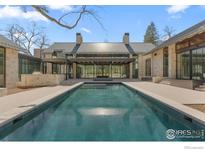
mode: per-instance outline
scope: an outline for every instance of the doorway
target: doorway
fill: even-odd
[[[96,77],[106,77],[106,78],[110,77],[110,73],[111,75],[110,70],[110,65],[96,65]]]

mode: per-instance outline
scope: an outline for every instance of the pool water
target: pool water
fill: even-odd
[[[131,90],[120,84],[84,84],[79,88],[66,96],[66,98],[61,102],[51,106],[47,109],[31,119],[23,125],[9,133],[8,135],[3,137],[2,140],[9,141],[162,141],[167,140],[166,133],[167,129],[175,129],[179,130],[190,129],[196,129],[196,126],[180,118],[176,118],[176,114],[168,113],[168,110],[163,105],[160,110],[159,104],[155,106],[155,101],[150,100],[136,92]],[[180,140],[179,138],[174,140]]]

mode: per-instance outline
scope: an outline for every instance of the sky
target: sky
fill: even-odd
[[[164,35],[163,28],[168,25],[174,29],[176,34],[189,27],[205,19],[205,6],[190,6],[186,5],[180,6],[170,6],[160,5],[158,6],[89,6],[90,8],[95,10],[100,18],[100,20],[104,27],[104,29],[91,17],[84,17],[80,22],[76,28],[69,30],[61,27],[49,21],[44,17],[31,8],[26,6],[27,12],[22,6],[0,6],[0,34],[5,30],[8,25],[14,24],[18,24],[25,27],[29,27],[33,21],[37,22],[41,26],[45,27],[45,32],[47,33],[50,43],[55,42],[75,42],[76,31],[82,34],[84,42],[102,42],[106,41],[113,42],[121,42],[124,33],[126,32],[130,33],[130,41],[135,42],[142,42],[147,27],[152,20],[155,24],[160,36]],[[47,6],[52,16],[56,17],[63,13],[75,10],[76,6],[62,6]],[[70,23],[73,19],[71,17]]]

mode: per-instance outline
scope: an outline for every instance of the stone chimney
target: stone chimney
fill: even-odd
[[[125,44],[129,44],[129,33],[125,33],[123,37],[123,43]]]
[[[82,39],[81,33],[76,33],[76,44],[81,44],[83,41],[83,37]]]
[[[41,58],[41,56],[40,53],[41,55],[40,49],[34,49],[34,57]]]

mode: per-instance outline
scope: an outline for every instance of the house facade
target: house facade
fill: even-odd
[[[35,71],[40,71],[41,61],[41,59],[37,58],[34,57],[27,54],[26,50],[20,47],[10,40],[5,37],[1,35],[0,36],[0,88],[15,88],[17,83],[20,79],[21,74],[30,74],[34,72]]]
[[[51,73],[56,74],[61,73],[66,74],[67,79],[92,78],[134,78],[138,79],[142,74],[142,67],[140,62],[138,62],[142,60],[143,55],[151,50],[156,46],[150,43],[137,43],[129,41],[129,33],[125,33],[123,37],[122,42],[83,42],[83,38],[81,34],[77,32],[76,37],[76,42],[70,43],[66,43],[60,42],[52,44],[49,48],[44,50],[43,60],[45,73]]]
[[[147,53],[143,56],[144,58],[143,62],[146,66],[145,67],[145,73],[142,75],[145,76],[158,77],[163,78],[176,79],[193,82],[193,84],[205,81],[205,21],[203,21],[185,30],[164,42]]]
[[[129,33],[125,33],[122,38],[122,42],[84,42],[81,33],[76,33],[76,42],[58,42],[54,43],[48,48],[41,51],[38,49],[34,49],[34,57],[27,54],[26,50],[20,47],[13,42],[1,35],[0,36],[0,87],[7,88],[16,87],[17,83],[22,80],[22,76],[29,74],[33,74],[33,72],[40,72],[48,75],[44,78],[53,78],[53,74],[61,76],[60,79],[78,79],[111,78],[118,78],[122,79],[124,78],[144,80],[145,79],[152,79],[158,82],[167,79],[172,79],[182,84],[182,87],[193,89],[194,86],[205,81],[205,21],[202,21],[178,34],[157,46],[150,43],[134,42],[129,42]],[[52,80],[56,80],[57,77]]]

